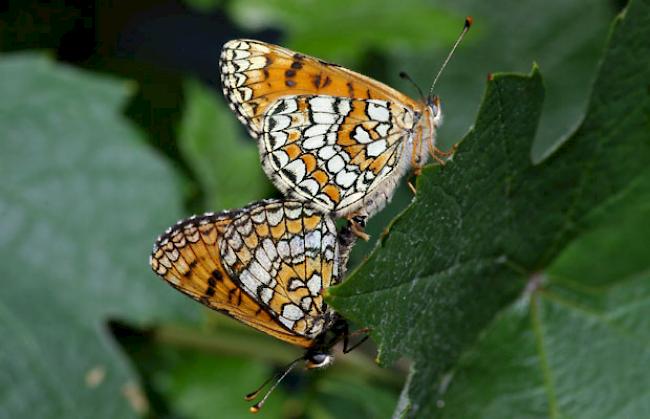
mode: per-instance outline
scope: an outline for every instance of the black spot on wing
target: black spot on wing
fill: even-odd
[[[272,155],[271,153],[271,159],[272,159],[275,166],[279,168],[281,163],[281,162],[274,152]],[[273,148],[274,145],[275,144],[271,144]],[[272,138],[271,136],[270,138]]]
[[[183,274],[184,277],[189,278],[191,275],[194,268],[198,263],[197,260],[191,260],[188,265],[189,269],[184,273]]]
[[[287,108],[287,104],[285,100],[280,100],[275,108],[273,109],[272,114],[280,114],[286,110]]]
[[[352,98],[354,97],[354,87],[352,82],[347,82],[346,84],[348,91],[348,96]]]
[[[343,67],[339,65],[334,63],[329,62],[319,59],[318,58],[318,62],[323,65],[325,66],[332,67]]]
[[[312,83],[316,89],[320,88],[321,78],[321,74],[317,74],[312,77]]]
[[[288,170],[282,170],[282,172],[294,185],[296,182],[296,177],[294,173]]]
[[[268,132],[272,132],[273,131],[276,124],[275,118],[268,118]]]

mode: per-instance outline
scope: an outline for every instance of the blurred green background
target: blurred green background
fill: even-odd
[[[103,417],[142,416],[178,418],[249,417],[243,396],[301,352],[249,330],[175,293],[148,271],[147,260],[150,244],[165,227],[192,213],[239,207],[257,199],[278,196],[260,169],[255,145],[226,106],[219,90],[218,60],[221,45],[230,38],[247,37],[275,43],[349,67],[416,97],[414,88],[397,76],[406,71],[426,90],[469,14],[476,22],[437,85],[446,120],[438,135],[444,149],[459,140],[472,125],[489,72],[529,70],[533,61],[539,64],[547,88],[545,106],[531,158],[538,161],[580,122],[610,22],[626,3],[612,0],[485,1],[363,0],[235,0],[135,1],[126,2],[90,1],[9,1],[0,6],[0,59],[4,114],[0,114],[0,141],[12,141],[12,123],[42,135],[40,144],[12,142],[0,172],[10,182],[0,197],[3,266],[25,259],[28,266],[3,267],[0,328],[17,343],[0,349],[0,365],[9,366],[0,373],[0,418],[32,411],[34,400],[44,400],[39,417],[84,417],[84,411]],[[387,371],[373,365],[374,350],[371,342],[359,351],[339,358],[335,367],[322,372],[293,374],[280,386],[260,416],[297,418],[390,417],[409,368],[406,361]],[[403,186],[390,206],[369,223],[373,240],[412,197]],[[57,227],[21,242],[8,240],[20,236],[10,229],[33,217],[47,220]],[[358,264],[374,245],[374,240],[356,246],[350,264]],[[28,258],[17,244],[33,243],[39,255]],[[49,116],[52,109],[66,109],[64,121]],[[90,392],[115,378],[101,395]],[[101,171],[103,181],[84,183],[75,179],[93,179]],[[125,265],[119,276],[112,271],[115,262]],[[12,114],[15,109],[29,109],[33,115]],[[32,161],[34,168],[16,165],[11,162]],[[59,261],[54,268],[44,260],[49,256]],[[72,381],[80,390],[65,390]],[[89,254],[74,252],[77,244]],[[94,228],[108,232],[92,235]],[[23,297],[38,294],[32,301]]]

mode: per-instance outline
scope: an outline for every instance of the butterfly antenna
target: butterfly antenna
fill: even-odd
[[[419,93],[422,100],[424,100],[425,97],[422,90],[418,84],[413,80],[409,74],[403,71],[402,70],[399,74],[400,78],[401,78],[408,81],[415,86],[415,87]]]
[[[447,65],[454,52],[470,28],[473,22],[473,19],[470,15],[465,18],[464,26],[460,34],[442,65],[434,80],[430,89],[429,96],[432,97],[434,88],[440,76]]]
[[[245,396],[245,400],[250,401],[257,398],[259,394],[271,381],[275,380],[274,384],[270,387],[261,400],[249,408],[251,413],[255,413],[259,412],[270,395],[284,378],[288,375],[298,362],[304,359],[304,357],[300,357],[289,364],[286,368],[284,372],[280,374],[276,374],[272,376],[263,383],[259,388]]]

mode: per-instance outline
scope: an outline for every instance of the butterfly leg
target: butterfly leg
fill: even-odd
[[[416,195],[417,191],[415,187],[411,182],[410,179],[408,182],[407,180],[407,185],[413,194],[414,195]]]
[[[350,333],[346,331],[346,333],[343,338],[343,353],[346,354],[350,352],[358,347],[366,341],[369,337],[369,328],[365,328],[359,329],[355,331]],[[362,339],[350,346],[349,338],[359,334],[365,334]]]
[[[433,139],[432,135],[429,139],[429,153],[433,159],[437,161],[441,165],[445,165],[449,158],[453,156],[459,144],[454,144],[450,150],[446,152],[436,147],[433,143]]]
[[[422,170],[422,166],[420,165],[419,165],[414,166],[414,167],[412,176],[407,180],[407,185],[413,194],[415,196],[417,191],[415,185],[414,187],[414,183],[421,174]]]
[[[412,150],[411,163],[413,170],[413,177],[417,178],[421,174],[422,170],[422,164],[420,156],[421,152],[422,140],[422,131],[421,127],[418,127],[418,131],[414,139],[414,145]],[[413,183],[409,180],[407,184],[412,193],[416,196],[416,189]]]
[[[359,212],[354,213],[350,214],[346,217],[348,221],[348,226],[351,231],[355,236],[364,240],[365,241],[369,241],[370,237],[364,230],[366,223],[366,216]]]
[[[335,335],[327,342],[323,346],[329,349],[342,340],[343,342],[343,353],[346,354],[358,347],[368,339],[369,335],[369,328],[365,328],[359,329],[353,332],[350,332],[348,323],[344,319],[340,318],[332,325],[331,330]],[[350,345],[350,338],[360,334],[366,334],[361,340]]]
[[[423,135],[422,132],[422,127],[418,126],[416,134],[413,141],[413,147],[411,153],[411,164],[414,169],[414,174],[417,178],[421,173],[422,167],[421,157],[420,159],[421,154],[422,140]]]
[[[419,157],[416,162],[414,159],[413,166],[413,178],[416,178],[420,176],[422,171],[422,165],[420,164]],[[416,195],[416,189],[414,185],[411,181],[410,178],[407,182],[407,185],[413,194]]]

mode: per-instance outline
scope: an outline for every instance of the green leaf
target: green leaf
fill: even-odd
[[[257,363],[234,357],[217,357],[198,354],[191,354],[189,365],[185,362],[169,375],[171,381],[167,382],[169,399],[175,405],[184,413],[190,417],[199,419],[203,418],[210,419],[216,415],[227,418],[250,418],[250,412],[243,406],[253,404],[242,402],[244,395],[251,392],[258,383],[262,383],[271,376],[272,371]],[[285,400],[282,389],[278,389],[264,406],[264,415],[268,417],[281,417],[282,406],[281,402]]]
[[[313,418],[347,418],[351,417],[384,419],[390,416],[398,399],[395,393],[379,386],[377,382],[367,382],[357,377],[348,370],[339,376],[331,375],[320,382],[318,388],[319,392],[309,409]]]
[[[441,98],[445,120],[437,136],[443,146],[449,146],[465,135],[473,120],[476,105],[481,99],[485,77],[489,73],[499,71],[527,71],[534,60],[543,69],[546,93],[542,116],[531,152],[535,160],[539,160],[555,144],[563,140],[575,130],[584,115],[597,66],[607,34],[609,24],[616,12],[612,2],[583,0],[551,0],[545,1],[495,0],[487,2],[479,0],[442,0],[438,6],[460,17],[468,14],[474,16],[474,24],[436,86],[436,92]],[[424,54],[414,54],[406,50],[396,50],[391,54],[394,65],[408,72],[426,88],[429,84],[451,46],[447,43]],[[393,71],[386,79],[394,86],[401,86],[405,92],[412,91],[404,82],[400,83],[397,72]],[[434,29],[428,34],[429,38],[438,36],[438,30]],[[461,25],[460,20],[456,25],[455,34]],[[439,45],[430,41],[429,45]]]
[[[196,82],[188,82],[185,89],[186,95],[186,107],[180,129],[179,146],[189,165],[195,172],[206,195],[205,208],[214,211],[241,207],[254,201],[269,197],[273,189],[263,172],[259,162],[259,154],[255,142],[246,135],[231,111],[213,93]]]
[[[647,360],[647,350],[639,352],[639,323],[630,322],[630,335],[623,348],[611,351],[612,338],[594,318],[589,326],[578,311],[547,301],[545,291],[550,286],[570,289],[576,295],[587,291],[557,282],[544,272],[569,245],[592,227],[595,215],[630,192],[642,178],[649,176],[650,158],[650,64],[638,58],[650,55],[650,6],[647,0],[633,1],[626,14],[615,22],[583,123],[554,154],[536,166],[531,162],[530,151],[543,103],[543,90],[540,75],[535,68],[530,76],[496,74],[489,84],[474,127],[464,139],[452,163],[443,168],[428,167],[419,180],[416,201],[390,225],[389,231],[365,264],[352,273],[345,283],[331,291],[330,302],[347,317],[369,327],[380,346],[382,362],[390,363],[405,355],[416,362],[408,391],[408,416],[435,417],[472,408],[483,414],[480,400],[462,410],[461,404],[469,405],[469,388],[459,388],[453,410],[445,399],[446,392],[454,383],[454,372],[462,355],[474,352],[489,339],[488,356],[495,353],[519,367],[534,370],[530,384],[544,395],[533,403],[521,400],[529,417],[554,416],[589,417],[627,414],[620,403],[607,405],[608,410],[585,410],[585,400],[606,402],[611,387],[599,385],[603,382],[584,378],[598,371],[579,364],[571,367],[582,375],[579,390],[572,387],[561,357],[578,360],[567,341],[575,337],[582,346],[603,341],[604,350],[597,353],[599,362],[628,356],[638,365]],[[522,393],[494,390],[495,417],[521,416],[515,408],[517,399],[536,396]],[[624,397],[630,409],[643,407],[644,387],[628,386]],[[514,365],[483,363],[491,366],[490,382],[511,383],[505,378]],[[604,291],[606,300],[630,294],[630,290],[609,289]],[[648,292],[646,277],[638,275],[629,283]],[[532,351],[530,357],[514,358],[520,345]],[[518,310],[531,318],[510,322],[508,315],[516,316]],[[536,336],[558,332],[542,344],[534,340]],[[572,336],[568,321],[583,322]],[[517,370],[518,377],[527,377],[529,371]],[[612,384],[624,373],[610,375]],[[538,387],[553,379],[554,386]]]
[[[441,417],[504,417],[504,411],[517,412],[519,417],[535,417],[558,416],[581,418],[647,417],[650,410],[648,395],[650,380],[641,365],[650,365],[648,346],[650,326],[650,265],[647,256],[647,243],[650,236],[650,176],[627,192],[626,197],[602,208],[591,222],[596,226],[570,245],[539,279],[544,279],[543,287],[524,294],[517,302],[504,310],[486,330],[475,346],[461,357],[444,396],[445,408],[441,410]]]
[[[0,332],[3,337],[0,353],[0,417],[79,418],[91,417],[122,418],[139,416],[146,408],[146,400],[139,389],[138,380],[108,332],[106,321],[111,318],[142,325],[163,320],[188,319],[188,304],[156,279],[148,267],[147,258],[156,235],[181,213],[174,175],[119,113],[127,96],[126,84],[72,70],[35,55],[24,54],[0,57],[0,162],[0,261],[0,276],[3,286],[0,295]]]
[[[169,345],[144,345],[140,342],[134,355],[140,368],[145,370],[144,375],[152,388],[163,397],[164,402],[169,405],[174,416],[201,419],[211,419],[217,417],[250,419],[250,413],[246,408],[253,403],[242,400],[244,396],[272,375],[272,370],[258,362],[254,362],[249,359],[221,354],[217,355],[194,350],[176,348]],[[280,387],[264,406],[263,413],[265,417],[282,417],[282,407],[287,398]]]

